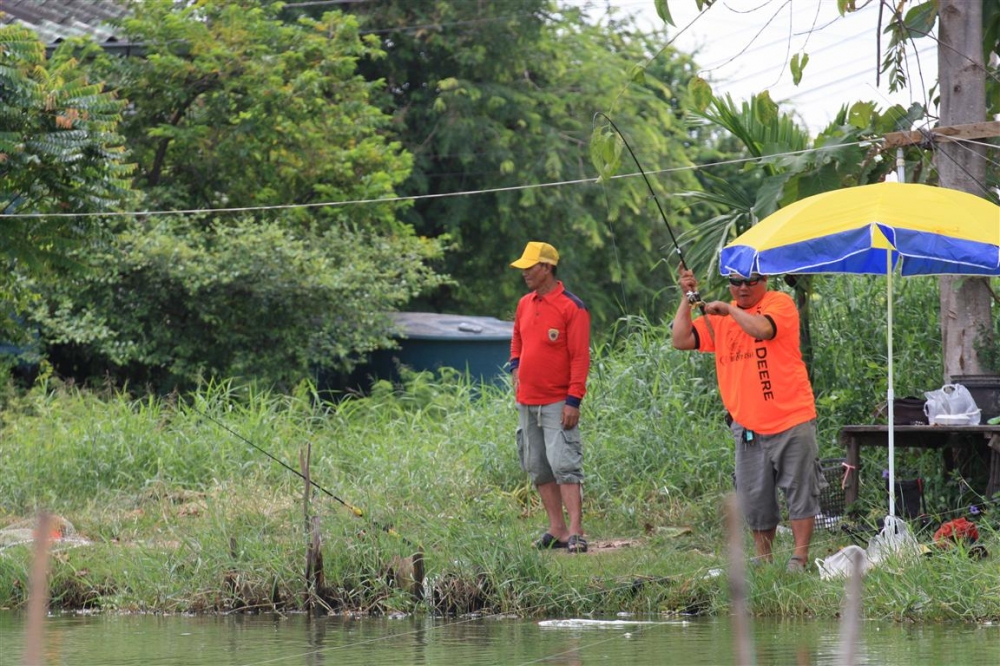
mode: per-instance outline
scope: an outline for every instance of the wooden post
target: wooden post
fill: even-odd
[[[304,485],[304,494],[303,501],[305,532],[308,540],[306,556],[305,578],[306,584],[306,607],[312,609],[319,598],[325,584],[322,555],[322,542],[318,516],[312,516],[310,502],[312,485],[310,475],[311,443],[307,443],[304,454],[300,449],[300,464]]]
[[[970,123],[979,124],[986,120],[986,73],[983,44],[982,15],[984,2],[964,0],[938,0],[938,65],[940,93],[940,122],[944,127]],[[942,345],[944,357],[943,380],[946,384],[954,374],[980,374],[986,370],[977,350],[992,347],[994,337],[991,310],[992,296],[987,277],[943,276],[939,278]],[[934,153],[941,186],[983,196],[986,171],[985,147],[943,141]],[[1000,136],[1000,131],[993,131],[992,136]]]
[[[848,579],[845,584],[845,596],[842,607],[840,626],[839,664],[851,665],[857,663],[857,648],[860,632],[860,625],[862,602],[862,579],[865,562],[865,554],[859,550],[851,549],[846,553],[850,563],[850,571]]]
[[[936,143],[952,143],[957,141],[990,138],[1000,136],[1000,121],[989,121],[946,127],[939,127],[924,131],[910,131],[890,133],[883,137],[885,148],[903,147],[927,142]]]

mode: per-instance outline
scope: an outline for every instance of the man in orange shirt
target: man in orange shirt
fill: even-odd
[[[541,549],[566,548],[572,553],[586,553],[587,545],[582,526],[582,444],[579,428],[580,404],[585,394],[589,362],[590,315],[583,302],[567,290],[556,277],[559,254],[549,243],[529,242],[521,258],[510,265],[520,270],[530,292],[521,298],[517,306],[512,337],[510,366],[519,416],[517,443],[521,465],[537,488],[548,517],[548,529],[534,544]]]
[[[731,275],[729,279],[732,302],[716,301],[704,305],[706,316],[692,320],[692,304],[686,296],[681,301],[672,324],[672,344],[677,349],[714,353],[720,396],[732,420],[731,427],[736,444],[736,489],[748,525],[752,531],[758,559],[771,561],[773,541],[780,518],[777,489],[785,494],[795,547],[786,569],[795,573],[806,569],[815,516],[819,511],[821,475],[816,437],[816,412],[814,396],[800,349],[798,311],[790,295],[768,290],[767,277],[755,274],[748,277]],[[692,272],[682,268],[679,283],[683,294],[697,292],[697,282]]]

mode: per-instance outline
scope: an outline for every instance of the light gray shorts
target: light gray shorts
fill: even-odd
[[[569,431],[562,428],[561,419],[564,401],[545,405],[518,405],[519,422],[516,434],[518,453],[522,469],[528,473],[531,480],[536,486],[554,481],[558,483],[583,483],[582,458],[582,441],[578,425]]]
[[[815,516],[820,511],[819,496],[823,479],[818,453],[815,419],[776,434],[768,435],[754,433],[751,441],[745,441],[743,427],[734,421],[731,427],[736,446],[736,488],[749,528],[756,531],[766,531],[776,528],[781,518],[776,490],[781,489],[788,505],[789,519],[796,520]]]

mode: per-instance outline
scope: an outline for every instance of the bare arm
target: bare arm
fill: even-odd
[[[682,268],[679,281],[682,293],[682,297],[673,321],[671,330],[673,348],[681,350],[692,350],[696,348],[696,341],[691,314],[691,303],[685,295],[689,292],[697,291],[697,281],[692,271]]]
[[[721,301],[713,301],[705,305],[705,313],[732,317],[737,324],[749,335],[756,339],[768,340],[774,338],[775,332],[772,322],[766,316],[753,314],[734,305]]]

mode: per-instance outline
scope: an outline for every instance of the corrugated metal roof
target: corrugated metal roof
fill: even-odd
[[[490,317],[458,315],[420,312],[391,313],[391,318],[400,329],[404,339],[465,340],[511,340],[514,323]]]
[[[4,24],[19,23],[34,30],[46,45],[53,45],[72,37],[90,36],[103,45],[121,45],[127,42],[110,23],[128,13],[125,7],[110,0],[0,0],[0,19]]]

